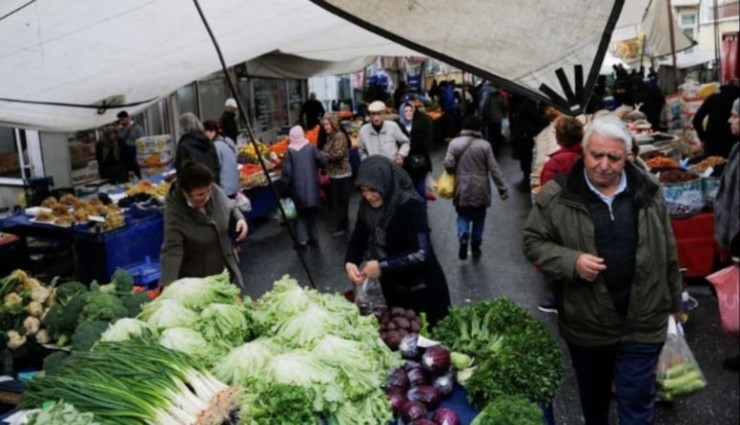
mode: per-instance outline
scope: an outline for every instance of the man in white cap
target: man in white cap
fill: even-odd
[[[385,120],[385,115],[386,105],[381,101],[374,101],[368,106],[368,110],[370,117],[370,122],[363,125],[359,134],[360,155],[363,160],[369,156],[374,155],[382,155],[394,161],[400,166],[404,164],[404,159],[408,154],[410,147],[409,139],[395,122]]]
[[[220,119],[220,125],[223,132],[227,137],[236,142],[238,134],[238,128],[236,116],[236,112],[238,108],[238,104],[234,98],[228,98],[225,103],[224,112]]]

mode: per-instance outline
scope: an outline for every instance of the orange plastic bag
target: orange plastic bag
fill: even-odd
[[[716,289],[723,330],[726,332],[734,334],[740,334],[740,267],[737,262],[732,265],[706,277],[706,279],[714,285]]]

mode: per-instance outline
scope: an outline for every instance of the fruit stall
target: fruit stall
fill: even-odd
[[[241,296],[239,288],[230,283],[228,274],[178,280],[159,294],[140,293],[129,274],[118,270],[109,284],[85,286],[78,282],[41,282],[18,270],[0,280],[2,339],[5,356],[13,359],[39,345],[45,350],[34,364],[26,363],[4,373],[12,376],[19,406],[1,421],[39,425],[66,423],[85,424],[296,424],[369,425],[388,424],[448,425],[509,423],[532,424],[553,423],[550,403],[563,379],[562,351],[545,327],[517,305],[504,298],[455,309],[431,331],[423,314],[397,307],[365,315],[341,293],[327,294],[302,287],[287,275],[274,283],[272,290],[255,300]],[[13,387],[3,382],[0,392]]]

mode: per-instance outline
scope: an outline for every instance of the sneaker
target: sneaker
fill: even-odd
[[[460,260],[466,260],[468,256],[468,239],[467,237],[464,237],[460,238],[460,244],[459,249],[458,256]]]
[[[538,305],[538,309],[542,312],[547,313],[558,314],[558,311],[553,301],[547,301],[549,302],[541,303]]]
[[[472,246],[472,255],[473,259],[478,259],[481,257],[482,253],[481,249],[480,248],[480,243],[473,243]]]

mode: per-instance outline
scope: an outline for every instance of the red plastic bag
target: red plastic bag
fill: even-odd
[[[723,330],[729,333],[736,334],[740,334],[740,267],[737,262],[706,277],[706,279],[714,285],[716,289]]]

